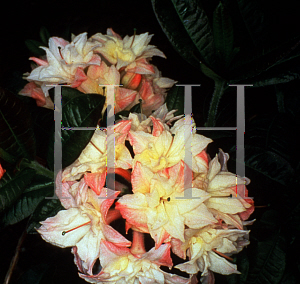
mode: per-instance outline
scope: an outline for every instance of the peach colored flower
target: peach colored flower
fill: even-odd
[[[227,256],[239,252],[243,249],[243,247],[249,244],[248,238],[249,231],[241,230],[232,230],[216,229],[210,226],[197,230],[187,229],[185,233],[186,241],[182,242],[179,240],[172,239],[171,242],[173,252],[181,257],[186,259],[186,249],[190,260],[175,267],[190,274],[194,274],[201,270],[203,276],[209,275],[208,274],[209,269],[214,272],[226,275],[234,273],[239,274],[241,273],[237,271],[237,266],[226,260],[227,259],[231,259]]]
[[[59,83],[57,84],[66,83],[71,84],[72,87],[78,87],[87,78],[83,70],[86,66],[97,64],[95,65],[100,65],[101,58],[93,53],[93,49],[100,46],[100,44],[87,41],[87,33],[83,33],[73,38],[72,42],[70,43],[61,38],[53,37],[49,39],[49,48],[44,47],[40,47],[46,51],[47,60],[44,60],[34,57],[29,58],[40,66],[33,70],[27,78],[26,80],[50,83]]]
[[[107,29],[107,35],[105,35],[98,33],[92,36],[91,39],[102,44],[102,45],[94,49],[105,57],[110,63],[115,65],[118,70],[123,67],[128,65],[134,62],[138,65],[139,63],[144,64],[144,61],[138,59],[149,58],[153,56],[157,56],[166,57],[163,53],[154,46],[148,44],[153,36],[146,33],[139,35],[135,35],[130,37],[126,35],[123,39],[111,29]],[[137,67],[132,65],[130,69]]]
[[[170,236],[184,241],[184,233],[185,225],[191,228],[199,228],[218,222],[207,209],[204,203],[210,196],[203,190],[196,188],[184,189],[184,164],[181,160],[181,162],[160,172],[155,174],[146,167],[143,167],[138,161],[132,173],[132,184],[134,194],[122,196],[115,206],[119,210],[127,222],[127,228],[132,227],[137,230],[144,232],[149,232],[156,243],[156,248]],[[193,199],[184,198],[185,190],[192,190]]]
[[[161,245],[156,251],[153,247],[150,251],[144,253],[140,258],[132,254],[129,249],[118,247],[109,242],[102,240],[100,246],[100,261],[102,268],[99,274],[91,276],[80,274],[80,277],[91,283],[107,283],[124,284],[122,283],[133,284],[139,283],[146,284],[150,283],[157,284],[185,284],[191,283],[190,279],[185,278],[167,273],[158,268],[162,265],[172,267],[172,261],[170,255],[170,244]]]
[[[39,86],[34,82],[29,82],[31,83],[27,83],[23,89],[18,93],[21,95],[31,97],[36,100],[37,107],[38,106],[43,107],[51,109],[54,109],[54,105],[50,97],[48,96],[46,97],[41,87]]]
[[[194,127],[185,138],[185,130],[189,125],[185,125],[185,118],[178,120],[171,129],[165,124],[164,124],[158,119],[151,117],[153,124],[153,130],[151,134],[140,131],[129,131],[129,140],[133,148],[135,155],[133,165],[138,161],[142,164],[150,168],[154,172],[170,167],[185,159],[185,141],[191,141],[192,160],[187,162],[188,165],[194,172],[199,173],[199,172],[206,173],[208,169],[207,159],[203,154],[203,152],[207,146],[212,140],[196,133]],[[190,125],[192,127],[193,119]]]
[[[100,195],[96,195],[92,190],[88,189],[88,187],[83,185],[81,195],[75,200],[73,196],[65,191],[62,199],[67,198],[74,199],[72,202],[63,203],[67,208],[67,210],[60,210],[56,216],[48,218],[45,221],[41,222],[42,226],[37,230],[41,235],[44,240],[54,245],[61,247],[72,247],[76,246],[77,253],[83,262],[83,265],[90,275],[92,274],[93,265],[99,256],[100,243],[103,239],[114,243],[119,246],[130,246],[131,242],[129,241],[107,224],[106,217],[108,210],[114,201],[114,199],[120,192],[113,191],[109,189],[102,188]],[[77,207],[71,206],[75,203],[77,203]],[[83,201],[83,196],[85,196]]]

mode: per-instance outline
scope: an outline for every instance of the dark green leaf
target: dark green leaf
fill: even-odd
[[[48,218],[51,217],[55,216],[59,211],[64,209],[64,208],[58,198],[54,197],[50,199],[43,199],[39,204],[32,215],[28,223],[27,232],[31,233],[35,232],[35,228],[39,228],[40,226],[39,222],[43,221]]]
[[[239,9],[245,24],[254,44],[257,45],[261,45],[266,35],[265,24],[264,26],[265,20],[265,16],[262,10],[259,6],[258,1],[237,0],[237,4],[238,2]]]
[[[279,283],[284,273],[286,264],[286,242],[284,238],[278,233],[270,238],[264,241],[260,241],[254,246],[252,246],[252,250],[254,250],[255,260],[251,263],[252,265],[250,268],[246,284],[275,284]]]
[[[45,51],[39,47],[44,46],[44,44],[38,41],[34,40],[27,40],[26,39],[25,44],[31,53],[35,56],[41,56],[45,55]]]
[[[215,80],[215,87],[213,95],[211,101],[208,116],[207,123],[206,121],[205,126],[210,127],[214,127],[216,122],[216,118],[218,109],[219,103],[225,90],[227,83],[225,80]]]
[[[40,30],[40,37],[44,45],[46,46],[48,45],[48,41],[50,37],[51,37],[49,32],[46,27],[42,26]]]
[[[225,67],[229,66],[231,62],[233,53],[234,52],[233,47],[234,36],[233,31],[233,25],[229,14],[225,6],[220,2],[215,11],[213,17],[213,34],[216,51],[220,59],[225,63]]]
[[[17,175],[13,175],[7,172],[5,174],[0,181],[0,212],[2,212],[7,209],[11,207],[16,200],[21,196],[27,186],[29,185],[35,174],[34,170],[28,169],[22,169]]]
[[[254,170],[258,173],[275,181],[283,185],[287,184],[294,171],[290,163],[285,159],[278,154],[271,151],[266,150],[262,148],[248,145],[245,145],[245,165],[250,168]]]
[[[175,110],[177,110],[174,114],[175,116],[179,115],[184,114],[184,87],[182,86],[173,86],[168,92],[168,94],[166,100],[167,107],[169,111],[177,109]]]
[[[67,91],[67,100],[62,109],[62,127],[70,128],[73,127],[96,127],[98,122],[101,117],[101,112],[105,102],[105,97],[97,94],[78,94],[78,90],[70,89],[66,88],[66,91],[62,87],[62,95],[64,98],[64,92]],[[95,130],[62,130],[62,156],[62,167],[64,168],[74,162],[78,157],[90,140]],[[50,141],[48,155],[48,164],[51,169],[53,169],[54,153],[54,136],[52,141]],[[70,93],[74,90],[74,98],[69,99]]]
[[[78,90],[67,86],[63,86],[61,89],[62,101],[62,107],[63,107],[67,104],[70,99],[73,99],[77,97],[83,96],[83,93]],[[54,101],[55,89],[56,88],[52,88],[49,90],[49,94],[52,100],[53,101]]]
[[[4,215],[1,222],[4,226],[14,224],[26,218],[32,214],[40,202],[45,199],[45,197],[53,196],[54,192],[54,181],[49,179],[42,176],[35,176],[33,180],[30,185],[28,185],[21,195],[17,202],[14,203],[12,207],[10,207]]]
[[[216,60],[214,44],[214,39],[213,35],[208,18],[205,11],[199,5],[199,1],[188,1],[172,0],[177,13],[185,29],[200,53],[201,55],[201,60],[208,66],[213,69],[216,65]]]
[[[29,159],[34,159],[35,155],[35,140],[33,131],[31,125],[32,124],[31,119],[30,113],[24,104],[13,94],[3,89],[0,89],[0,138],[1,136],[0,144],[0,148],[4,149],[7,153],[17,158],[25,157]]]
[[[160,23],[161,27],[171,43],[177,52],[194,67],[199,68],[200,54],[184,27],[171,1],[169,0],[151,0],[155,14],[159,23]]]

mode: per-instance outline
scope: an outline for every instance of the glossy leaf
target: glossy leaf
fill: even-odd
[[[200,55],[198,50],[182,24],[180,19],[171,1],[169,0],[151,0],[154,12],[158,21],[167,37],[177,52],[194,67],[199,68]]]
[[[97,94],[78,94],[78,91],[74,89],[62,88],[62,95],[64,99],[64,93],[67,92],[66,96],[67,100],[62,108],[62,128],[83,127],[96,127],[98,122],[101,117],[101,112],[105,102],[105,97]],[[62,130],[61,132],[62,140],[61,138],[62,146],[62,167],[64,168],[74,162],[78,157],[90,140],[95,130]],[[48,164],[51,169],[53,169],[54,159],[54,139],[49,143],[48,160]],[[69,99],[70,92],[74,92],[74,98]]]
[[[18,199],[22,194],[25,190],[28,185],[29,185],[35,174],[34,170],[30,169],[22,169],[18,174],[14,175],[10,173],[6,172],[5,174],[0,181],[0,213],[6,210],[12,206]]]
[[[280,281],[284,273],[286,264],[286,242],[284,238],[278,233],[270,238],[264,241],[260,241],[254,246],[253,244],[252,248],[255,252],[255,262],[253,262],[249,272],[246,284],[274,284],[281,283]]]
[[[54,181],[49,179],[42,176],[35,176],[31,183],[26,188],[23,192],[18,200],[5,213],[3,217],[1,222],[4,226],[14,224],[26,218],[32,214],[40,202],[45,199],[45,197],[53,196],[54,190]]]
[[[233,41],[234,43],[233,25],[230,16],[225,6],[220,2],[215,11],[213,17],[213,35],[216,51],[219,57],[226,67],[230,65],[233,53]]]
[[[169,111],[177,109],[175,110],[177,110],[174,114],[175,116],[179,115],[184,114],[184,87],[182,86],[173,86],[168,92],[168,94],[166,100],[167,107]]]
[[[207,16],[205,11],[200,6],[198,1],[188,1],[172,0],[177,13],[185,29],[200,53],[201,55],[201,60],[207,65],[213,69],[216,64],[215,50],[214,45],[214,39],[211,27]]]
[[[237,0],[237,1],[241,15],[253,42],[256,45],[261,45],[263,40],[266,35],[265,25],[263,24],[265,20],[265,16],[263,11],[260,7],[257,1]]]
[[[0,138],[1,136],[0,144],[0,148],[4,149],[7,153],[17,158],[21,158],[24,157],[32,160],[35,156],[35,139],[33,131],[31,124],[32,123],[30,113],[27,108],[20,99],[10,92],[4,89],[0,89]]]

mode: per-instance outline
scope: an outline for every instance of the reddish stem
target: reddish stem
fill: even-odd
[[[144,242],[144,233],[139,232],[137,231],[133,231],[133,236],[132,245],[130,250],[132,254],[139,255],[146,253]]]

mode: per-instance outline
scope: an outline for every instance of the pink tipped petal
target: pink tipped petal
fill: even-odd
[[[173,265],[172,258],[171,259],[170,252],[171,244],[169,243],[159,246],[157,249],[153,248],[144,255],[144,257],[147,257],[147,259],[152,261],[158,265],[161,266],[168,266],[170,269]]]
[[[84,80],[85,81],[87,78],[87,77],[82,68],[77,68],[75,75],[74,81],[72,82],[71,86],[72,88],[76,88],[80,86]]]
[[[107,31],[107,35],[110,35],[115,37],[121,40],[122,40],[122,37],[118,34],[114,32],[112,28],[108,28]]]
[[[171,241],[170,241],[172,249],[172,252],[178,256],[183,259],[186,259],[186,249],[184,247],[184,243],[180,240],[175,238],[171,238]]]
[[[137,92],[133,90],[127,89],[120,87],[116,92],[115,98],[116,100],[116,107],[115,112],[117,113],[123,110],[133,102],[134,102],[135,98],[136,98]]]
[[[29,60],[31,60],[38,64],[38,65],[43,66],[48,66],[48,62],[45,60],[39,59],[41,58],[34,57],[30,57]]]
[[[103,229],[103,233],[107,241],[114,243],[116,246],[121,247],[129,247],[131,244],[131,242],[129,241],[122,235],[110,226],[108,225],[104,225],[102,229]]]
[[[133,192],[148,193],[150,192],[150,183],[151,179],[153,176],[154,175],[151,170],[150,171],[147,167],[143,167],[140,162],[137,162],[132,173],[132,188]]]
[[[100,194],[103,187],[105,183],[106,179],[106,171],[101,172],[91,173],[87,173],[84,175],[84,179],[88,186],[98,195]]]
[[[51,37],[51,38],[57,47],[64,47],[70,43],[62,38],[58,37]]]
[[[160,120],[155,118],[151,116],[152,117],[150,117],[153,123],[153,130],[152,132],[153,136],[157,137],[161,135],[161,134],[164,130],[164,127],[161,121]]]
[[[31,97],[36,100],[36,104],[41,107],[46,105],[46,100],[45,95],[42,89],[33,82],[29,82],[31,83],[26,84],[24,88],[18,94],[30,97]]]
[[[88,63],[91,64],[100,65],[101,64],[101,60],[100,56],[99,56],[95,54],[94,54],[91,59]]]

